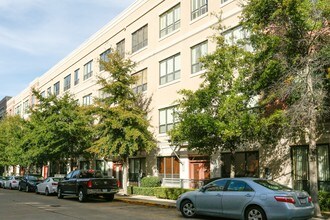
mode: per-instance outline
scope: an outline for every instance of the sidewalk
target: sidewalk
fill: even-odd
[[[123,201],[124,202],[128,203],[145,205],[162,207],[167,208],[175,208],[176,206],[176,200],[161,199],[154,196],[133,195],[126,195],[121,191],[115,195],[115,200]]]

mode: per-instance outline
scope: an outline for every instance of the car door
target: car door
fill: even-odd
[[[196,207],[198,213],[203,214],[203,213],[207,213],[207,215],[212,215],[217,216],[221,215],[222,211],[222,201],[221,203],[223,191],[227,182],[227,180],[221,179],[212,182],[208,184],[199,191],[196,197],[196,203],[195,207]]]
[[[254,191],[245,181],[241,180],[230,180],[230,181],[228,185],[223,193],[222,200],[223,215],[228,217],[235,218],[240,218],[241,215],[244,209],[248,203],[252,200],[255,195]]]
[[[73,171],[73,172],[67,183],[67,192],[71,194],[75,194],[76,192],[77,179],[79,175],[80,171],[78,170],[77,170]]]
[[[47,179],[42,182],[43,183],[38,184],[39,192],[44,193],[45,193],[45,189],[47,184],[50,180],[48,177]]]

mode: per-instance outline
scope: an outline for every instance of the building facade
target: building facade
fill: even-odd
[[[31,83],[29,87],[10,100],[6,111],[10,114],[18,114],[25,118],[28,117],[27,108],[36,102],[31,92],[32,87],[40,90],[42,95],[55,94],[60,96],[67,92],[73,94],[81,105],[92,105],[94,98],[102,96],[101,88],[96,84],[97,76],[104,74],[104,69],[99,64],[99,59],[105,59],[111,49],[117,49],[121,54],[137,63],[133,74],[140,78],[133,89],[138,92],[142,92],[148,97],[152,97],[150,117],[153,131],[158,143],[157,149],[148,155],[140,155],[129,159],[129,178],[131,182],[136,182],[141,175],[153,175],[161,177],[165,186],[199,187],[201,181],[210,177],[223,176],[228,176],[230,164],[228,154],[224,152],[214,155],[201,155],[195,152],[190,152],[185,149],[176,149],[168,143],[169,138],[166,133],[176,123],[173,113],[176,105],[176,101],[179,97],[177,92],[182,89],[196,90],[202,81],[200,77],[204,70],[198,58],[215,50],[215,42],[210,38],[214,33],[212,27],[219,20],[213,15],[222,13],[223,24],[226,28],[225,35],[238,38],[243,34],[237,25],[241,9],[237,0],[138,0],[117,17],[96,33],[84,43],[45,73]],[[305,154],[295,148],[280,145],[276,155],[252,146],[242,149],[236,155],[237,176],[263,176],[270,173],[275,178],[286,184],[293,186],[297,180],[293,176],[301,177],[294,169],[301,171],[305,168],[301,161]],[[103,161],[105,160],[86,161],[82,158],[79,162],[80,168],[99,168],[120,179],[122,166],[119,160]],[[322,151],[328,158],[323,164],[329,181],[329,134],[322,139]],[[276,156],[280,157],[279,164],[273,164]]]

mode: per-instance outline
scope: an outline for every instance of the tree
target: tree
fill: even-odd
[[[21,164],[25,162],[24,141],[29,130],[29,126],[27,121],[18,116],[7,116],[2,120],[0,122],[0,164],[6,166]]]
[[[104,66],[107,76],[98,78],[98,84],[100,85],[105,96],[104,98],[95,99],[95,107],[93,110],[98,122],[95,126],[97,132],[96,139],[93,146],[89,150],[92,152],[104,157],[119,156],[123,161],[123,184],[124,192],[127,193],[128,167],[128,157],[133,156],[140,152],[144,151],[148,152],[157,146],[152,133],[148,130],[150,126],[149,120],[147,120],[147,111],[144,104],[149,103],[144,101],[139,94],[135,94],[131,88],[137,79],[130,74],[135,64],[131,60],[122,58],[116,51],[108,55],[108,61],[101,60],[100,64]]]
[[[275,114],[286,120],[272,121],[270,127],[282,131],[278,133],[277,139],[286,138],[294,143],[299,138],[300,143],[304,142],[302,138],[306,137],[306,142],[309,146],[309,157],[310,191],[315,207],[315,215],[321,215],[318,203],[317,164],[317,154],[316,145],[318,138],[322,132],[321,125],[324,119],[325,113],[329,111],[329,105],[325,104],[329,101],[329,81],[326,77],[326,70],[330,64],[330,44],[329,17],[330,11],[329,2],[324,0],[270,0],[264,1],[250,0],[243,6],[242,23],[243,27],[250,31],[250,42],[255,50],[252,62],[254,67],[250,72],[250,89],[260,96],[260,106],[269,106],[260,111],[261,120],[270,122]]]
[[[85,112],[83,107],[80,107],[70,94],[67,93],[60,97],[53,95],[46,97],[42,97],[38,91],[34,90],[33,93],[39,101],[37,105],[31,109],[30,121],[31,125],[31,131],[28,137],[28,146],[29,144],[28,154],[32,162],[36,163],[57,162],[64,160],[71,160],[71,162],[75,161],[79,156],[86,154],[86,149],[90,147],[92,140],[92,136],[93,132],[91,126],[93,122],[93,118]]]
[[[181,90],[180,94],[184,97],[178,100],[179,105],[177,115],[179,123],[169,132],[172,144],[177,145],[183,145],[187,140],[188,144],[188,149],[211,155],[216,152],[226,150],[231,152],[231,177],[235,177],[234,157],[236,150],[240,147],[248,144],[247,142],[252,141],[258,128],[256,121],[256,114],[251,110],[250,106],[253,100],[244,90],[244,86],[246,79],[244,70],[248,67],[248,51],[238,45],[231,44],[226,41],[223,35],[218,34],[214,36],[217,44],[215,51],[201,59],[206,72],[202,75],[203,81],[199,88],[195,91],[187,90]],[[215,28],[218,32],[222,32],[221,20],[219,18],[219,25]]]

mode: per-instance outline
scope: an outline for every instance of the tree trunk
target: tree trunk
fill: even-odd
[[[235,176],[235,150],[232,150],[231,148],[230,153],[230,178],[234,178]]]
[[[313,97],[314,97],[313,83],[311,74],[308,74],[309,72],[309,66],[307,66],[305,71],[307,71],[307,78],[308,89],[309,101],[310,103],[308,111],[309,111],[310,121],[309,126],[307,130],[308,131],[309,145],[309,170],[310,194],[315,207],[314,211],[314,215],[317,216],[322,216],[321,213],[320,207],[318,201],[318,185],[317,162],[317,156],[316,135],[317,123],[316,106],[312,103],[314,103]]]
[[[124,194],[127,195],[128,193],[127,186],[128,186],[127,182],[128,184],[128,157],[125,157],[123,161],[123,182],[122,187],[123,185]]]

